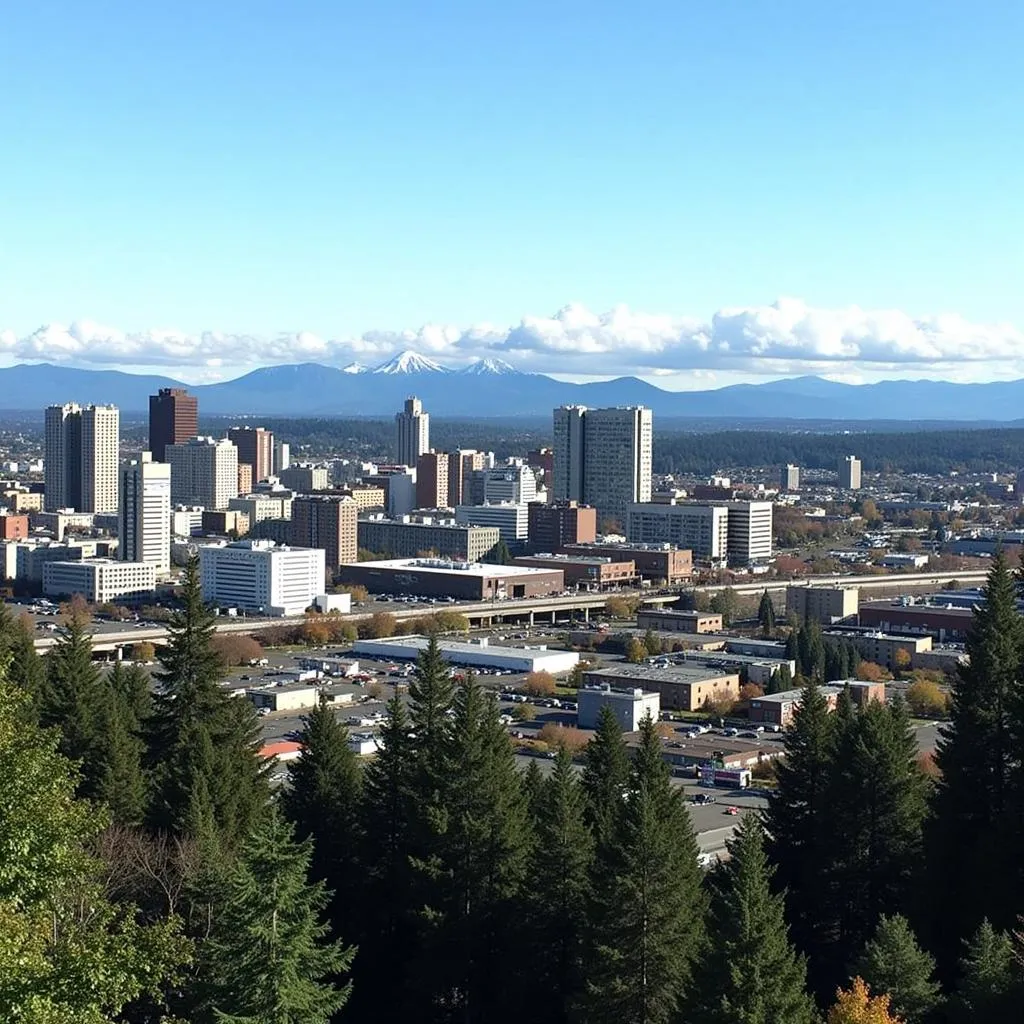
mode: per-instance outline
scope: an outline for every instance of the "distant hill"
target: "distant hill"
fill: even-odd
[[[435,417],[546,417],[556,405],[569,404],[600,406],[644,404],[662,418],[899,421],[922,420],[1008,422],[1024,417],[1024,380],[978,384],[959,384],[937,381],[891,381],[855,386],[811,376],[760,384],[740,384],[711,391],[669,392],[634,377],[582,384],[561,382],[547,376],[521,372],[499,360],[481,360],[462,370],[452,370],[416,353],[407,351],[377,367],[350,366],[343,369],[308,363],[260,368],[231,381],[189,388],[199,397],[201,412],[208,415],[345,416],[389,416],[398,410],[406,397],[416,394]],[[61,402],[113,403],[129,413],[148,409],[148,396],[161,387],[185,386],[170,378],[108,370],[90,370],[35,363],[0,369],[0,410],[30,410]]]

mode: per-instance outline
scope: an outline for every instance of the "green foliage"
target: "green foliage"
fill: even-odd
[[[633,635],[628,639],[625,649],[625,659],[628,663],[637,664],[643,663],[646,659],[648,655],[648,650],[643,641]]]
[[[959,965],[959,981],[947,1012],[953,1024],[999,1024],[1012,1019],[1014,1013],[1019,1007],[1019,1000],[1024,993],[1024,971],[1015,953],[1013,942],[1008,935],[996,931],[988,921],[984,919],[975,934],[964,941],[964,953]]]
[[[497,543],[481,560],[481,562],[498,565],[508,565],[512,563],[512,557],[505,539],[500,539]]]
[[[643,645],[647,654],[651,656],[656,656],[661,654],[663,650],[663,646],[659,637],[649,628],[645,633],[643,640]]]
[[[893,916],[881,915],[874,935],[868,942],[854,968],[854,973],[863,978],[873,992],[889,994],[892,1010],[908,1024],[923,1024],[939,1001],[939,986],[933,978],[935,960],[919,947],[914,933],[905,917],[898,914]]]
[[[629,780],[629,759],[621,728],[611,708],[606,705],[601,708],[595,733],[586,749],[583,776],[583,787],[587,802],[586,815],[596,842],[600,845],[609,839]]]
[[[709,605],[710,611],[722,615],[724,626],[729,626],[737,614],[739,603],[738,595],[730,586],[714,594],[711,599]]]
[[[793,688],[793,678],[788,664],[784,663],[770,676],[767,691],[768,695],[787,691]]]
[[[764,637],[769,638],[773,636],[775,631],[775,612],[773,603],[766,589],[762,594],[759,605],[758,612],[758,620]]]

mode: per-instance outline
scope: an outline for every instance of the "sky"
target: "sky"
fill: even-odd
[[[1024,132],[1024,79],[1018,71],[1024,4],[910,0],[859,3],[620,0],[319,2],[254,0],[158,4],[42,0],[5,7],[0,56],[0,365],[39,359],[83,366],[153,368],[191,382],[229,377],[258,365],[305,361],[374,364],[408,348],[452,366],[484,357],[576,379],[633,373],[679,390],[812,372],[854,382],[905,376],[979,380],[1024,376]]]

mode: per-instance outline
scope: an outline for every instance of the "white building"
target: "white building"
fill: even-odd
[[[175,508],[170,514],[171,532],[174,537],[189,537],[202,532],[202,516],[204,510],[202,506],[181,506]]]
[[[852,455],[848,455],[838,463],[839,487],[845,490],[856,490],[862,487],[862,469],[860,459]]]
[[[481,505],[459,506],[456,510],[456,523],[460,525],[488,526],[497,528],[502,539],[509,545],[525,540],[528,534],[528,504],[502,503]]]
[[[548,650],[544,648],[494,646],[485,641],[474,643],[439,639],[438,645],[446,661],[453,665],[492,668],[521,672],[546,671],[552,674],[562,674],[570,671],[579,663],[579,655],[574,652]],[[361,657],[412,661],[429,645],[428,637],[411,635],[392,639],[376,640],[359,640],[353,645],[352,653]]]
[[[271,616],[294,616],[303,614],[324,590],[325,570],[325,552],[321,549],[295,548],[264,540],[240,540],[226,545],[208,546],[199,549],[203,599],[219,607],[234,607],[245,611]]]
[[[396,431],[396,463],[415,468],[420,456],[430,451],[429,436],[429,415],[423,411],[419,398],[411,397],[405,401],[403,411],[395,415]]]
[[[612,689],[610,685],[605,684],[595,687],[583,687],[578,692],[578,724],[580,728],[593,729],[597,727],[601,710],[606,706],[611,708],[623,732],[635,732],[648,714],[654,722],[658,720],[660,713],[660,695],[656,692],[646,692],[639,688],[622,690]]]
[[[482,492],[480,504],[495,504],[508,503],[525,504],[537,500],[536,478],[532,469],[527,464],[499,466],[479,471],[482,483]]]
[[[273,447],[273,474],[278,475],[290,466],[290,444],[279,440],[275,439]]]
[[[119,556],[123,561],[144,562],[153,565],[157,575],[167,575],[170,570],[171,518],[171,468],[169,464],[153,462],[150,452],[142,452],[140,460],[131,462],[122,469],[119,520]]]
[[[230,499],[228,509],[244,512],[249,518],[250,530],[255,524],[268,519],[290,519],[292,510],[292,492],[288,491],[281,495],[255,493]]]
[[[79,562],[57,561],[46,563],[43,567],[43,594],[48,597],[68,597],[80,593],[87,601],[98,604],[143,599],[151,595],[156,586],[156,571],[153,565],[142,562],[133,562],[108,559],[93,559]]]
[[[171,497],[173,504],[200,505],[209,510],[228,509],[230,500],[238,495],[238,449],[230,440],[207,437],[197,437],[180,444],[171,444],[166,447],[166,461],[171,467]]]
[[[629,541],[635,543],[667,543],[692,550],[695,561],[707,563],[722,563],[728,558],[729,512],[725,506],[702,504],[672,503],[639,503],[630,506],[627,516],[626,529]]]
[[[116,513],[118,505],[119,411],[114,405],[80,407],[76,404],[49,406],[45,412],[45,452],[44,459],[45,507],[47,511],[69,508],[92,513]]]
[[[771,560],[773,553],[773,503],[765,501],[730,501],[725,504],[728,511],[728,560],[735,565],[762,564]]]

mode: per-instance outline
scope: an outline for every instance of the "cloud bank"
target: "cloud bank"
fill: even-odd
[[[11,331],[0,331],[0,360],[42,360],[83,366],[190,367],[241,369],[280,363],[310,361],[342,366],[352,362],[371,365],[409,348],[450,366],[460,366],[478,358],[501,357],[519,369],[562,374],[606,375],[613,374],[663,375],[691,371],[727,371],[766,375],[805,372],[847,373],[869,368],[913,370],[918,375],[973,363],[972,376],[977,376],[985,364],[1024,371],[1024,333],[1013,324],[975,324],[954,313],[917,318],[896,310],[870,311],[854,306],[841,309],[815,309],[799,299],[783,298],[771,304],[721,309],[708,318],[645,314],[621,305],[600,315],[573,303],[549,317],[527,316],[510,328],[481,323],[467,328],[432,324],[408,331],[373,330],[355,337],[326,338],[307,331],[264,336],[208,331],[194,335],[163,329],[130,334],[83,320],[69,325],[49,324],[21,338]]]

